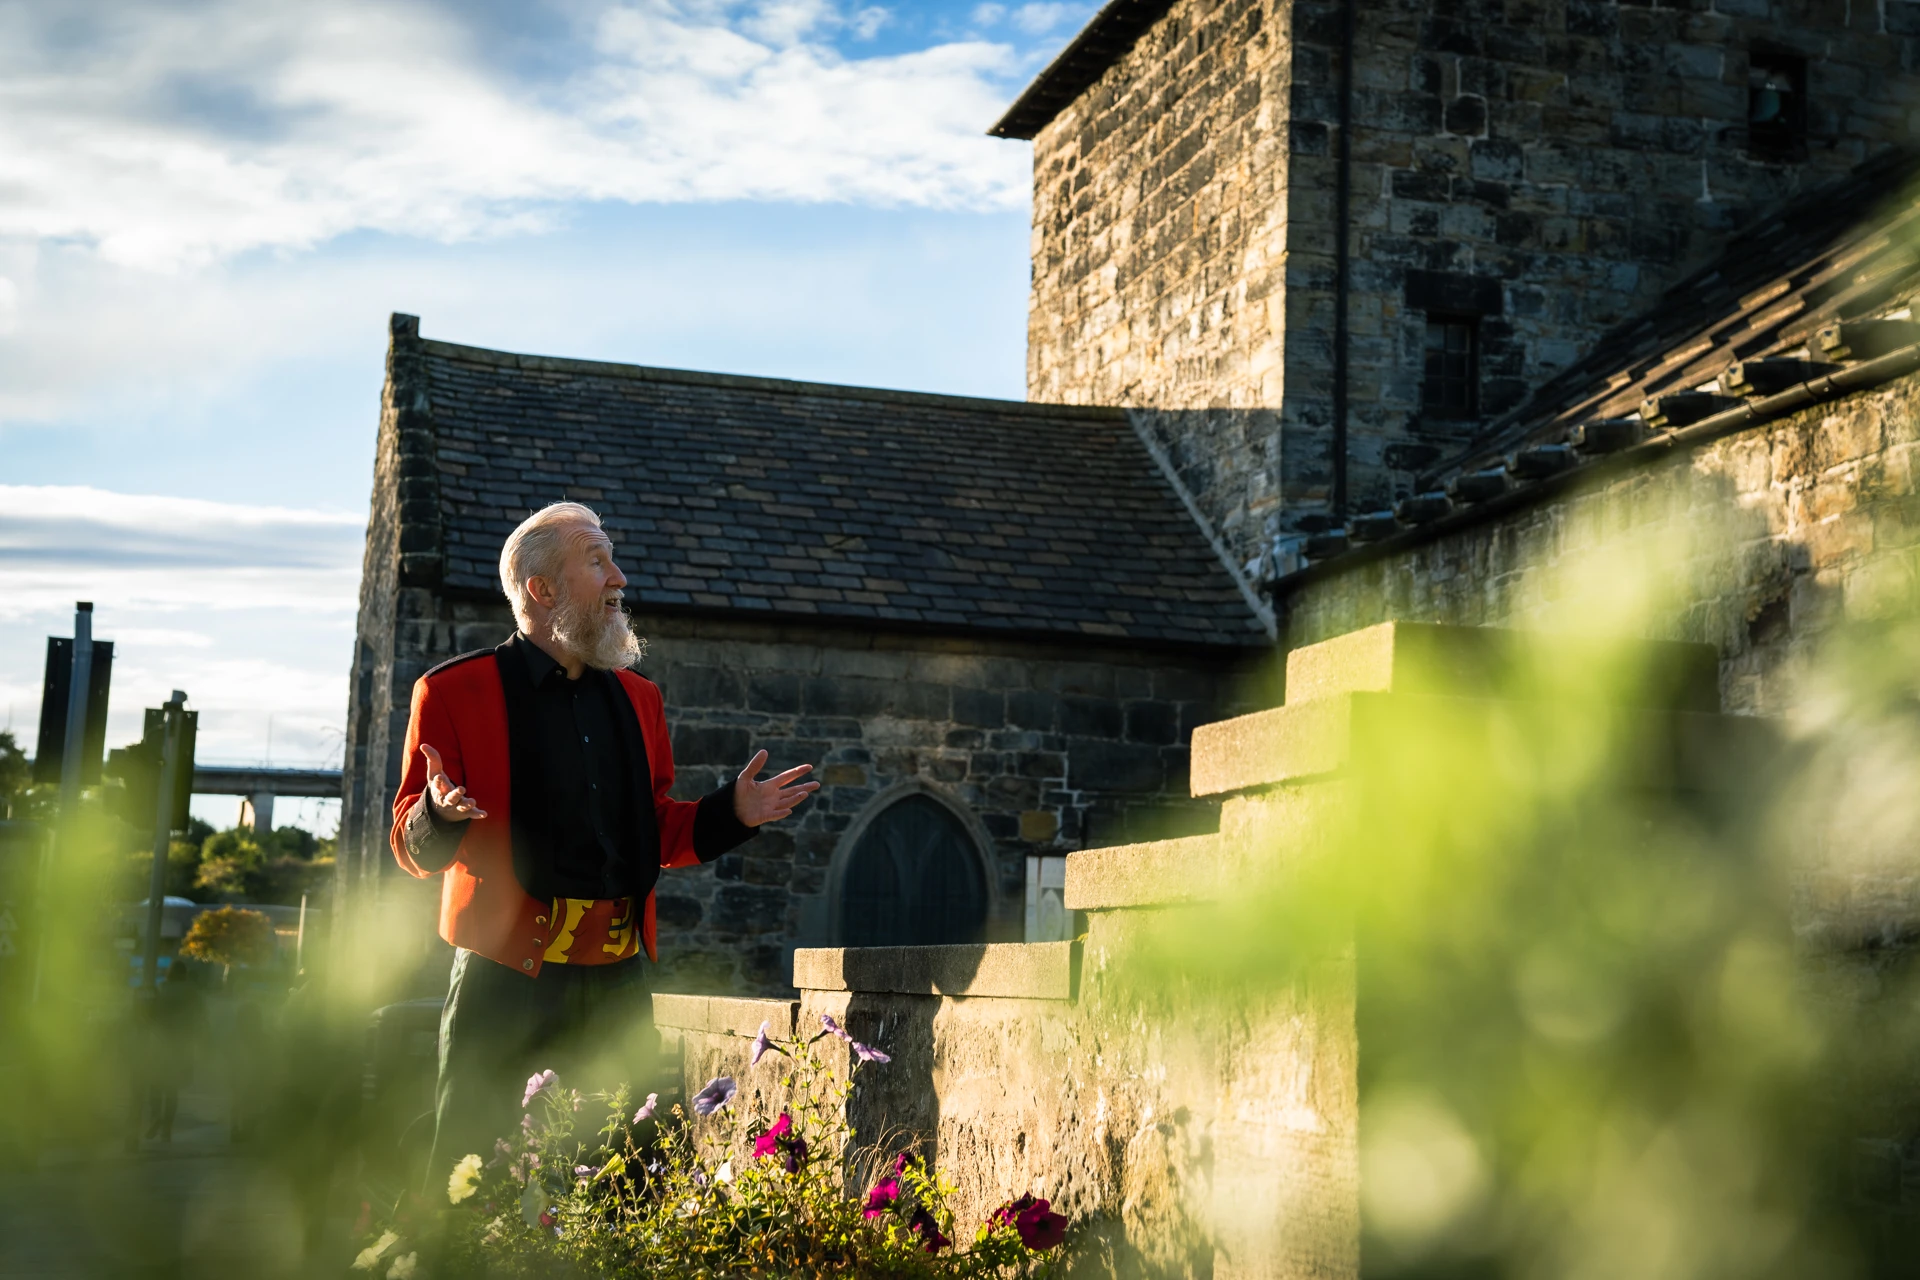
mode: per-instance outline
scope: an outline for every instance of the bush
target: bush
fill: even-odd
[[[655,1094],[634,1112],[627,1089],[584,1096],[545,1071],[528,1081],[521,1134],[452,1164],[445,1208],[409,1196],[355,1262],[355,1268],[399,1280],[415,1276],[719,1277],[723,1276],[1004,1277],[1053,1275],[1063,1266],[1066,1219],[1030,1196],[1001,1207],[964,1251],[952,1245],[951,1183],[909,1151],[857,1150],[844,1111],[854,1072],[839,1080],[815,1052],[815,1043],[829,1033],[847,1041],[859,1070],[887,1056],[855,1043],[830,1020],[814,1040],[774,1041],[763,1026],[753,1060],[777,1054],[789,1065],[780,1091],[788,1101],[776,1116],[735,1109],[736,1083],[726,1076],[712,1081],[691,1100],[691,1110],[718,1122],[696,1123],[678,1104],[657,1119]],[[883,1174],[866,1190],[849,1194],[848,1168],[866,1164]],[[587,1106],[606,1117],[596,1132],[581,1132],[580,1117]]]
[[[179,949],[180,954],[188,958],[229,968],[233,965],[262,965],[274,958],[277,948],[272,923],[264,913],[228,906],[200,913],[193,921]]]

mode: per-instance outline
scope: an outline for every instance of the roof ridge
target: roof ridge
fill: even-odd
[[[1123,423],[1127,412],[1120,406],[1060,404],[812,382],[752,375],[729,374],[510,352],[419,337],[418,341],[426,354],[534,372],[570,373],[730,389],[767,391],[793,395],[822,395],[837,398],[920,405],[946,405],[958,408],[990,407],[997,411]]]

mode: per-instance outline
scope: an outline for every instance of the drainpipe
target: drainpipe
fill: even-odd
[[[1340,19],[1339,86],[1334,227],[1335,237],[1335,314],[1334,321],[1332,429],[1330,447],[1332,470],[1332,506],[1335,523],[1344,523],[1348,513],[1349,292],[1350,284],[1351,130],[1352,120],[1356,11],[1357,0],[1342,0]]]

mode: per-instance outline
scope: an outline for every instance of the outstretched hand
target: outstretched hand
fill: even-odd
[[[811,770],[811,764],[803,764],[779,773],[764,781],[755,781],[769,756],[766,750],[759,750],[738,776],[734,788],[734,806],[736,815],[743,825],[754,828],[785,817],[812,792],[818,789],[819,783],[795,781]]]
[[[442,758],[435,748],[423,743],[420,748],[427,762],[428,772],[426,794],[436,816],[447,822],[459,822],[488,816],[466,792],[463,786],[454,786],[446,774]]]

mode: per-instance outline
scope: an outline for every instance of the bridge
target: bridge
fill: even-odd
[[[276,796],[338,798],[341,794],[341,769],[195,765],[192,788],[195,794],[221,794],[242,796],[246,802],[241,824],[271,830],[273,805]]]

